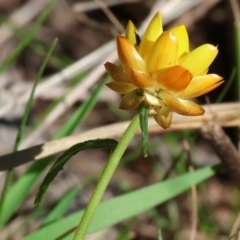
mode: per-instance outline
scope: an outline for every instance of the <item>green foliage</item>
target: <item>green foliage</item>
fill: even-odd
[[[48,173],[44,179],[41,185],[34,202],[35,206],[38,206],[41,202],[42,198],[45,193],[47,189],[58,173],[58,172],[62,170],[66,162],[74,155],[81,151],[88,149],[102,148],[106,148],[112,150],[116,147],[117,143],[117,141],[116,140],[108,139],[99,139],[95,140],[91,140],[81,143],[77,144],[73,146],[62,154],[57,160],[53,166],[50,169]]]
[[[42,13],[37,19],[33,26],[30,30],[21,41],[14,51],[6,60],[0,67],[0,73],[1,73],[7,69],[16,59],[24,49],[25,47],[29,45],[29,44],[33,38],[37,31],[41,26],[46,19],[49,14],[53,9],[57,1],[58,0],[52,0],[50,3]]]
[[[13,151],[17,151],[18,149],[23,136],[23,131],[25,127],[28,116],[33,102],[33,98],[37,85],[39,82],[43,74],[44,70],[51,55],[55,47],[56,43],[56,41],[54,41],[49,51],[44,60],[43,64],[42,64],[38,73],[35,81],[29,98],[20,124],[15,143]],[[0,203],[0,226],[2,226],[2,225],[5,220],[4,213],[6,205],[5,202],[7,197],[7,193],[9,186],[10,185],[13,173],[11,169],[10,171],[8,171],[1,198]]]
[[[41,227],[43,227],[51,223],[52,223],[57,220],[60,219],[67,210],[71,204],[75,199],[79,192],[80,187],[73,187],[56,205],[50,212],[41,225]]]
[[[169,200],[190,188],[192,185],[197,184],[206,179],[214,175],[216,171],[214,167],[206,167],[191,173],[187,173],[177,177],[137,190],[131,192],[104,202],[100,204],[95,215],[88,231],[88,234],[95,232],[137,215],[143,212]],[[76,226],[80,218],[82,217],[84,210],[82,210],[52,224],[46,226],[25,237],[23,240],[40,240],[47,237],[50,240],[55,239],[69,232],[69,230]],[[71,240],[71,237],[67,238]]]

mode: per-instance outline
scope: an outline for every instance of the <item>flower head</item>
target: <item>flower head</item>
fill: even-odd
[[[164,128],[170,127],[173,111],[179,114],[192,116],[197,115],[203,115],[204,109],[189,99],[200,96],[214,89],[223,83],[222,78],[215,74],[207,74],[209,66],[215,58],[218,52],[218,48],[210,44],[204,44],[190,52],[188,36],[185,26],[183,25],[178,26],[168,31],[163,31],[162,26],[162,20],[159,12],[153,18],[147,28],[141,40],[137,33],[137,29],[131,21],[128,23],[125,36],[117,36],[117,49],[121,67],[108,62],[104,66],[114,81],[107,84],[108,87],[117,92],[124,95],[120,104],[120,109],[131,109],[137,107],[143,102],[148,105],[150,114],[154,117],[158,124]]]

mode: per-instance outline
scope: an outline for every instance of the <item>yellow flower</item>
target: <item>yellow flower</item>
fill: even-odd
[[[162,26],[162,20],[159,12],[152,19],[141,40],[137,34],[136,26],[130,21],[128,23],[125,36],[117,36],[117,50],[121,66],[120,67],[109,62],[105,64],[106,69],[114,81],[107,84],[108,87],[117,92],[124,95],[120,104],[120,109],[131,109],[137,107],[143,102],[149,106],[150,114],[153,115],[158,124],[164,128],[170,127],[173,111],[179,114],[192,116],[204,114],[204,109],[189,99],[200,96],[214,89],[223,83],[222,78],[215,74],[207,74],[209,66],[215,58],[218,52],[218,48],[210,44],[204,44],[190,52],[188,36],[185,26],[183,25],[178,26],[168,31],[163,31]]]

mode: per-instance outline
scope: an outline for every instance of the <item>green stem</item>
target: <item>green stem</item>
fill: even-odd
[[[83,240],[86,234],[92,219],[100,201],[101,201],[103,195],[121,159],[128,145],[138,129],[140,124],[139,117],[139,113],[135,115],[128,127],[125,131],[122,137],[114,151],[109,159],[109,160],[96,187],[88,204],[85,211],[83,216],[79,224],[76,232],[74,238],[74,240]]]

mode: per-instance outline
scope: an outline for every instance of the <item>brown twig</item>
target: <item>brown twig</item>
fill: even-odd
[[[205,122],[202,127],[201,132],[205,139],[207,139],[226,168],[227,169],[230,176],[238,188],[240,188],[240,160],[238,152],[236,148],[231,141],[222,128],[219,124],[219,123],[212,121],[208,121],[210,122]]]
[[[95,0],[95,1],[99,6],[105,14],[113,24],[115,27],[119,32],[119,33],[123,33],[125,30],[125,29],[120,22],[115,16],[104,1],[100,0]]]
[[[121,136],[126,128],[130,122],[121,122],[106,126],[98,127],[82,133],[75,135],[70,136],[57,140],[46,142],[42,144],[17,152],[8,154],[0,157],[0,171],[8,170],[23,164],[33,161],[41,159],[66,150],[75,144],[85,141],[98,138],[117,138]],[[149,133],[163,133],[169,131],[174,131],[188,129],[197,129],[201,128],[203,121],[210,121],[214,118],[212,112],[207,111],[204,116],[197,116],[193,117],[177,115],[174,115],[174,117],[171,128],[167,130],[162,129],[151,117],[149,120]],[[219,124],[222,126],[240,126],[240,103],[226,103],[224,104],[214,104],[210,106],[212,110],[218,118]]]

